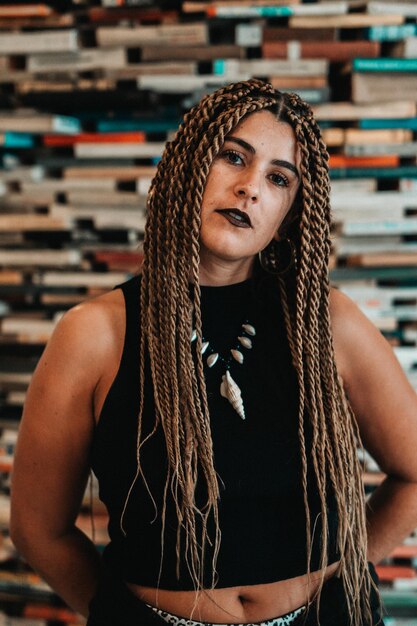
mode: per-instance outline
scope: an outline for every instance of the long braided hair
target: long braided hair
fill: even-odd
[[[165,438],[168,463],[162,510],[162,545],[168,491],[173,499],[178,519],[177,544],[177,576],[180,560],[184,559],[197,591],[201,589],[205,568],[204,557],[208,543],[212,549],[212,588],[216,583],[216,564],[221,538],[218,513],[219,485],[214,465],[210,421],[203,370],[199,270],[200,209],[206,181],[212,162],[223,145],[226,135],[246,116],[257,111],[271,110],[278,119],[292,125],[301,154],[301,185],[285,231],[295,244],[298,261],[295,271],[276,278],[282,299],[287,334],[299,387],[299,434],[306,519],[307,554],[311,555],[311,527],[307,491],[307,461],[310,454],[320,500],[323,533],[320,566],[326,568],[328,521],[325,496],[330,484],[335,494],[339,519],[337,546],[340,556],[339,574],[342,578],[353,626],[363,624],[363,614],[371,625],[369,594],[372,583],[367,567],[365,506],[362,494],[361,471],[356,452],[360,440],[358,429],[336,369],[330,324],[328,263],[330,250],[330,223],[328,155],[310,107],[295,94],[280,93],[263,81],[253,79],[226,86],[205,97],[187,113],[173,141],[168,142],[151,185],[148,198],[148,218],[145,232],[141,290],[140,372],[141,376],[137,445],[137,471],[127,496],[121,519],[121,528],[131,492],[139,476],[146,482],[140,463],[140,451],[145,439],[141,431],[144,400],[145,350],[149,355],[155,406],[155,429],[162,427]],[[305,432],[306,413],[312,429],[312,450],[307,450]],[[205,501],[196,503],[196,481],[205,485]],[[195,352],[190,340],[193,324],[197,333]],[[214,523],[214,537],[209,535],[210,520]],[[306,567],[310,573],[310,555]]]

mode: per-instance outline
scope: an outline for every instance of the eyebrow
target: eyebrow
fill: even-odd
[[[255,148],[250,144],[244,140],[240,138],[228,135],[225,139],[225,141],[231,141],[236,143],[254,155],[256,152]],[[298,171],[294,164],[286,160],[280,159],[275,159],[270,162],[275,165],[284,167],[288,169],[294,173],[298,178],[301,178]]]

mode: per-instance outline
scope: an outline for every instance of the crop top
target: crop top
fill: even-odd
[[[242,420],[227,399],[220,395],[220,383],[226,367],[219,362],[205,371],[215,468],[220,478],[219,520],[221,532],[221,544],[217,562],[218,588],[266,583],[302,575],[306,572],[306,522],[301,475],[301,461],[298,432],[298,384],[289,349],[277,285],[269,277],[261,283],[252,278],[240,283],[217,287],[201,286],[201,305],[203,337],[225,356],[241,331],[242,322],[249,321],[256,329],[252,349],[243,349],[245,362],[231,364],[230,372],[242,391],[246,417]],[[92,450],[92,468],[98,479],[100,497],[109,512],[109,542],[104,551],[104,559],[122,580],[146,586],[173,590],[189,590],[194,588],[185,563],[181,563],[179,580],[176,575],[176,556],[177,520],[174,506],[168,491],[163,558],[161,567],[161,506],[167,466],[164,438],[161,425],[141,448],[141,465],[156,505],[156,509],[141,477],[137,480],[130,496],[124,519],[125,537],[120,528],[120,519],[126,496],[136,471],[137,418],[139,409],[139,351],[140,275],[114,287],[123,289],[126,309],[126,328],[123,351],[118,370],[105,400],[95,432]],[[312,571],[319,569],[321,542],[320,505],[311,462],[308,458],[308,493],[312,532]],[[328,532],[328,563],[338,560],[336,544],[337,514],[334,495],[329,487],[327,496]],[[145,365],[145,390],[142,432],[144,436],[154,428],[154,409],[150,365],[147,357]],[[206,558],[205,586],[211,584],[211,558]],[[307,455],[311,447],[311,434],[306,423]]]

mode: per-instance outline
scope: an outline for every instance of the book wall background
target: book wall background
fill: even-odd
[[[165,143],[175,131],[183,113],[207,92],[229,82],[255,76],[268,79],[278,89],[295,91],[313,105],[330,152],[333,222],[332,282],[354,299],[391,342],[411,382],[417,391],[417,8],[414,2],[360,1],[287,2],[259,0],[195,1],[106,0],[91,2],[67,2],[0,4],[0,428],[0,460],[3,564],[0,568],[0,607],[17,623],[68,623],[80,621],[18,560],[7,536],[9,480],[17,428],[29,379],[58,318],[71,306],[106,291],[133,274],[140,263],[147,191]],[[390,615],[387,625],[417,624],[417,537],[410,537],[379,570]],[[366,489],[382,479],[378,467],[367,457]],[[104,517],[97,511],[96,520],[102,542]],[[88,520],[79,519],[89,533]]]

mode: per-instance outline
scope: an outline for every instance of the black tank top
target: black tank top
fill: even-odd
[[[217,564],[218,588],[266,583],[302,575],[306,572],[306,520],[301,479],[301,462],[298,432],[298,384],[289,349],[277,286],[269,278],[261,285],[252,279],[233,285],[218,287],[201,287],[203,336],[217,352],[226,356],[241,332],[242,322],[249,321],[256,329],[252,349],[243,348],[244,364],[232,363],[230,372],[242,391],[246,417],[243,421],[228,401],[220,393],[220,383],[226,367],[219,362],[205,371],[212,435],[215,467],[221,480],[219,510],[222,540]],[[177,519],[172,501],[168,497],[163,558],[161,572],[161,503],[166,474],[166,457],[163,433],[160,427],[141,449],[141,461],[144,474],[156,505],[156,509],[142,480],[138,479],[132,492],[125,516],[126,538],[120,528],[120,518],[125,499],[136,470],[137,417],[139,409],[139,314],[140,277],[137,276],[114,288],[122,288],[126,305],[126,335],[119,369],[105,400],[95,434],[92,453],[92,467],[99,481],[100,497],[108,509],[110,542],[104,552],[104,558],[122,579],[133,583],[155,587],[172,590],[190,590],[194,586],[184,563],[181,567],[179,580],[176,575],[176,555]],[[320,506],[311,466],[309,462],[309,502],[313,533],[312,569],[318,569],[321,544]],[[143,436],[154,428],[154,408],[150,367],[146,361]],[[327,507],[329,523],[328,552],[329,564],[338,558],[336,548],[337,516],[334,498],[329,494]],[[204,583],[211,584],[211,571],[207,569]],[[307,431],[307,452],[310,439]],[[209,568],[211,559],[205,558]]]

